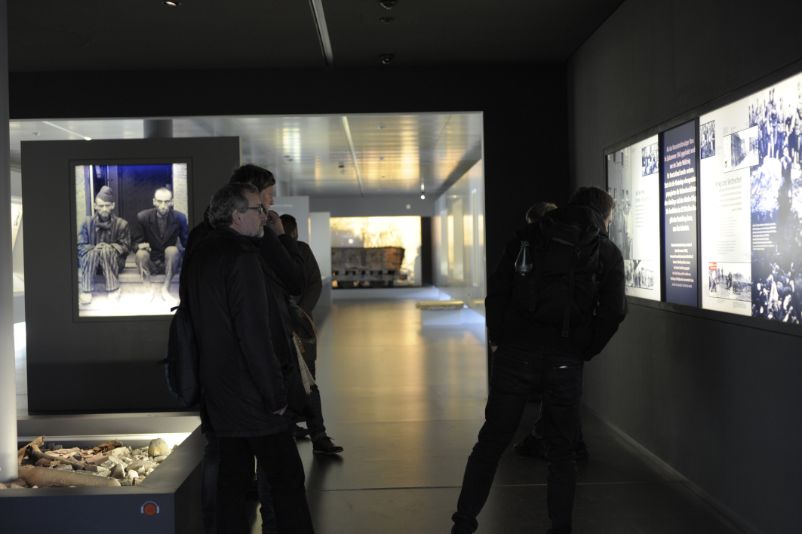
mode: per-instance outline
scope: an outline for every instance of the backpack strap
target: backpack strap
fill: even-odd
[[[579,247],[574,247],[574,255],[571,266],[568,273],[568,280],[569,284],[568,291],[568,298],[566,299],[566,303],[563,314],[563,322],[561,334],[562,338],[568,338],[570,333],[570,323],[571,303],[572,305],[575,289],[575,269],[577,261],[581,251],[580,251]]]

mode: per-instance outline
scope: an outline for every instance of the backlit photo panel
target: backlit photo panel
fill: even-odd
[[[702,154],[700,169],[702,204],[703,267],[707,270],[707,290],[703,292],[703,307],[792,324],[802,323],[802,223],[802,172],[799,165],[802,146],[802,74],[789,78],[703,116],[700,121],[700,136],[703,124],[717,141],[715,150]]]
[[[607,155],[608,192],[613,196],[616,205],[609,231],[610,238],[622,252],[625,268],[626,295],[658,301],[661,297],[659,186],[658,136],[654,136]]]
[[[76,164],[73,169],[75,199],[75,263],[77,267],[77,308],[79,317],[103,317],[169,315],[172,307],[177,306],[179,273],[189,231],[187,215],[188,204],[187,163],[144,164],[103,164]]]

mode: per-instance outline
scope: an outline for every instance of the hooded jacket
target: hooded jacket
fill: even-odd
[[[559,327],[534,322],[513,300],[516,257],[522,240],[535,242],[534,236],[539,230],[539,223],[530,224],[516,232],[516,236],[509,242],[497,267],[488,280],[486,310],[489,342],[496,345],[508,345],[529,351],[536,350],[554,350],[575,355],[587,360],[599,353],[613,336],[627,312],[623,259],[619,249],[609,240],[600,214],[585,206],[569,205],[548,213],[544,218],[543,224],[558,223],[584,227],[592,226],[599,230],[599,253],[600,265],[596,306],[584,324],[572,325],[568,337],[563,337]]]

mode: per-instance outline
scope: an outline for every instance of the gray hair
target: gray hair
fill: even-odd
[[[211,225],[215,228],[220,228],[230,226],[234,212],[245,212],[248,207],[248,201],[246,197],[246,193],[252,193],[258,195],[259,191],[255,186],[247,183],[236,183],[226,185],[219,190],[213,195],[209,208],[208,218]]]

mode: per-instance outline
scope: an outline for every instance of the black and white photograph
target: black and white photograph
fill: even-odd
[[[707,291],[708,295],[714,298],[750,302],[752,287],[750,269],[748,265],[733,263],[711,262],[707,266]]]
[[[618,247],[621,251],[624,258],[629,258],[632,254],[633,239],[631,226],[632,222],[630,215],[632,204],[630,190],[625,188],[617,187],[609,189],[608,193],[614,198],[616,208],[613,212],[613,219],[608,230],[610,238]]]
[[[723,165],[726,171],[730,171],[742,168],[756,166],[761,159],[759,156],[759,141],[758,137],[759,133],[758,128],[753,126],[749,128],[724,137],[722,146],[725,153]]]
[[[702,160],[716,155],[715,121],[710,121],[700,126],[700,156]]]
[[[652,290],[655,286],[655,275],[654,271],[644,266],[643,261],[638,259],[624,259],[625,275],[625,283],[626,287],[633,288],[645,289]]]
[[[646,146],[641,149],[641,176],[648,176],[654,174],[658,171],[658,144],[654,144]]]
[[[77,304],[79,317],[100,317],[169,315],[178,302],[178,278],[189,231],[186,163],[166,163],[162,164],[87,164],[74,166],[76,227]]]

